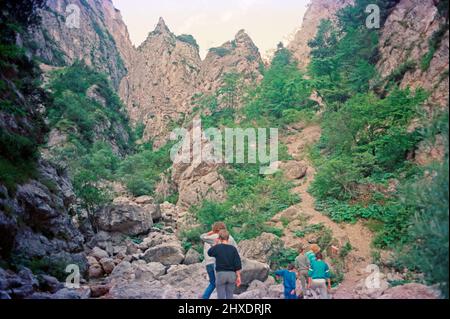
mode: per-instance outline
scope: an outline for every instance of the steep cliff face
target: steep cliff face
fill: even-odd
[[[82,252],[84,239],[71,220],[72,209],[75,199],[71,184],[65,172],[58,170],[46,161],[39,158],[39,145],[43,144],[48,130],[42,117],[41,111],[49,102],[44,91],[35,85],[38,74],[35,65],[25,56],[18,55],[7,59],[8,64],[1,64],[0,77],[3,85],[0,91],[0,102],[4,105],[14,105],[14,108],[0,108],[0,261],[7,264],[11,263],[18,267],[25,265],[40,270],[50,272],[57,271],[62,272],[68,264],[77,263],[82,271],[85,266],[85,259]],[[48,267],[46,270],[39,267]]]
[[[381,33],[379,49],[381,57],[376,67],[383,78],[388,78],[395,72],[399,75],[398,82],[402,88],[409,86],[413,88],[421,87],[431,93],[429,103],[443,107],[448,106],[448,96],[449,82],[448,78],[449,58],[449,36],[448,25],[445,21],[446,17],[440,13],[437,6],[440,1],[426,0],[422,1],[416,0],[402,0],[396,6],[387,19]]]
[[[58,270],[62,272],[67,265],[73,263],[85,270],[85,261],[83,251],[84,238],[72,222],[70,216],[75,213],[72,209],[76,199],[68,176],[64,173],[59,172],[51,165],[45,161],[39,161],[37,171],[38,177],[18,186],[15,194],[10,196],[11,191],[0,184],[0,228],[1,232],[0,241],[0,257],[6,258],[13,258],[15,262],[31,266],[39,260],[46,262],[51,271]]]
[[[164,144],[167,139],[168,129],[171,123],[176,123],[192,111],[192,96],[197,93],[214,93],[222,84],[224,74],[234,72],[239,73],[243,78],[243,83],[260,80],[262,76],[259,68],[263,63],[257,47],[250,38],[243,30],[239,31],[233,41],[228,41],[220,47],[211,49],[204,61],[200,59],[198,48],[194,38],[188,35],[177,36],[170,31],[162,18],[158,22],[155,30],[151,32],[146,40],[137,50],[128,74],[123,80],[120,87],[120,94],[127,107],[131,120],[135,123],[141,123],[145,125],[144,140],[152,139],[157,147]]]
[[[31,35],[32,47],[35,54],[46,64],[61,66],[71,64],[77,60],[84,60],[87,65],[91,66],[96,70],[108,74],[114,86],[118,89],[121,79],[126,73],[133,55],[134,49],[129,38],[127,28],[123,22],[119,11],[115,8],[110,0],[47,0],[47,7],[40,12],[42,19],[42,27],[33,31]]]
[[[214,93],[222,84],[223,75],[227,73],[237,73],[243,78],[244,82],[258,81],[262,79],[260,69],[263,64],[261,56],[258,49],[252,40],[244,30],[240,30],[236,35],[234,40],[226,42],[222,46],[215,48],[211,48],[202,64],[201,70],[197,82],[197,90],[204,93]]]
[[[440,11],[439,7],[445,6],[439,1],[428,0],[424,1],[414,0],[402,0],[397,3],[389,14],[380,31],[379,50],[379,60],[377,64],[377,69],[382,79],[390,81],[395,75],[395,81],[403,88],[408,86],[414,88],[421,87],[432,93],[428,103],[443,106],[448,105],[448,62],[449,42],[448,23],[444,13]],[[296,34],[294,40],[289,43],[288,48],[298,60],[300,67],[304,68],[308,65],[310,50],[307,43],[315,36],[319,24],[322,19],[335,19],[336,12],[342,8],[352,4],[352,0],[312,0],[307,11],[304,16],[301,29]]]
[[[307,42],[314,38],[321,20],[326,19],[335,19],[335,15],[338,10],[353,3],[353,0],[312,0],[303,18],[303,21],[300,30],[295,35],[293,40],[288,44],[288,48],[299,62],[299,67],[306,68],[310,60],[309,56],[310,52],[310,49]]]
[[[200,69],[201,59],[195,42],[189,41],[190,37],[178,37],[173,34],[166,25],[163,19],[160,19],[154,31],[150,33],[145,41],[137,50],[135,58],[129,70],[129,75],[121,82],[120,94],[127,108],[131,120],[135,123],[142,122],[145,126],[144,139],[154,139],[165,135],[168,124],[172,121],[177,121],[181,114],[188,112],[189,106],[189,98],[194,89],[196,78]]]
[[[15,106],[0,109],[0,257],[2,264],[10,264],[17,267],[28,266],[34,271],[55,274],[63,274],[66,266],[73,263],[85,270],[86,262],[83,251],[84,238],[72,220],[77,202],[70,179],[66,171],[41,158],[41,147],[45,142],[48,131],[53,128],[49,137],[48,146],[60,147],[60,143],[67,142],[65,132],[55,130],[51,118],[44,120],[44,112],[62,105],[49,96],[59,91],[46,92],[35,84],[40,75],[35,64],[31,61],[29,52],[43,62],[52,66],[66,66],[78,60],[83,60],[97,70],[106,73],[117,88],[134,53],[127,32],[118,11],[114,9],[111,1],[69,1],[47,1],[47,6],[37,12],[42,17],[42,24],[29,26],[20,19],[20,15],[13,11],[5,13],[3,6],[0,20],[2,24],[1,37],[2,45],[20,46],[27,54],[2,55],[0,99],[3,105]],[[129,136],[121,125],[107,119],[92,129],[95,139],[111,142],[111,146],[121,152],[122,145],[127,143]],[[92,85],[81,94],[86,95],[86,106],[94,106],[99,110],[107,109],[112,100],[119,111],[118,101],[106,94],[108,85],[106,80],[100,86]],[[13,23],[22,25],[24,30],[29,29],[28,34],[17,35],[15,30],[8,30],[10,19]],[[79,27],[69,28],[67,24],[70,15],[78,14],[79,9]],[[69,90],[76,90],[85,85],[78,81],[78,88],[68,82],[58,88],[69,85]],[[47,65],[43,71],[56,69]],[[60,100],[70,104],[66,96]],[[93,77],[90,73],[81,80]],[[58,77],[62,81],[65,70]],[[61,112],[66,112],[68,108],[62,107]],[[112,140],[111,135],[121,136]],[[68,7],[75,11],[65,12]],[[71,80],[77,82],[75,75]]]

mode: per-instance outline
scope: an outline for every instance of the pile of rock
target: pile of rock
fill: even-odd
[[[87,286],[83,286],[77,289],[67,289],[57,278],[47,275],[41,275],[35,276],[30,269],[23,267],[16,273],[0,268],[0,299],[85,299],[90,297],[90,290]]]
[[[139,244],[126,239],[121,243],[111,244],[109,251],[100,247],[95,247],[89,251],[88,256],[91,296],[96,298],[103,296],[110,298],[184,298],[189,299],[198,298],[208,284],[208,279],[204,264],[200,263],[201,257],[200,253],[192,249],[185,251],[179,239],[175,234],[157,229],[153,229]],[[245,291],[255,280],[265,281],[269,274],[269,266],[261,262],[243,257],[242,287],[238,292]]]

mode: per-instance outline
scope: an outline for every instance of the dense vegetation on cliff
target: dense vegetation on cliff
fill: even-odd
[[[396,267],[405,267],[424,272],[429,283],[447,283],[448,279],[448,193],[448,148],[443,162],[424,167],[415,163],[412,156],[420,143],[432,143],[435,135],[448,136],[448,111],[438,111],[431,119],[422,106],[429,95],[425,90],[400,89],[398,83],[406,70],[396,70],[384,82],[377,73],[379,30],[366,28],[364,9],[369,1],[359,0],[355,4],[338,11],[338,22],[323,20],[315,37],[310,43],[312,59],[308,69],[308,78],[299,71],[289,52],[280,45],[261,83],[240,93],[245,96],[243,108],[236,110],[222,106],[218,97],[212,96],[201,100],[201,110],[208,110],[205,120],[208,125],[229,125],[239,119],[239,126],[255,124],[282,128],[299,121],[310,121],[320,106],[309,98],[313,90],[321,99],[319,122],[322,128],[322,139],[310,152],[318,173],[309,191],[317,198],[317,208],[334,221],[352,223],[361,220],[377,235],[373,244],[376,248],[388,248],[398,251]],[[250,233],[238,233],[243,230],[239,227],[233,234],[238,238],[250,238],[268,230],[255,225],[261,225],[273,215],[267,207],[257,214],[229,213],[245,205],[247,199],[257,195],[260,183],[250,175],[248,169],[231,168],[233,179],[226,179],[230,185],[227,201],[223,204],[207,202],[194,210],[202,223],[209,226],[214,220],[225,219],[229,225],[254,226]],[[382,24],[395,1],[377,1],[382,13],[381,20]],[[448,287],[444,284],[443,290],[448,296]],[[412,120],[420,123],[412,128]],[[254,211],[259,211],[255,200]],[[276,204],[278,199],[273,198],[271,203]],[[228,83],[228,90],[234,86]]]
[[[353,222],[361,218],[378,234],[373,245],[384,248],[395,248],[401,250],[401,259],[407,267],[425,272],[430,283],[448,283],[448,192],[448,147],[444,163],[437,163],[429,167],[422,167],[412,161],[411,156],[420,142],[432,144],[432,138],[437,134],[448,136],[448,111],[438,111],[431,121],[422,106],[427,97],[427,92],[420,90],[399,89],[396,82],[401,76],[388,77],[389,83],[381,82],[376,72],[378,37],[378,31],[365,28],[365,15],[357,15],[367,5],[366,1],[356,1],[355,6],[350,6],[338,12],[338,22],[322,21],[315,39],[309,42],[312,49],[312,59],[309,69],[314,88],[324,101],[324,111],[321,124],[323,130],[322,139],[312,153],[318,172],[310,191],[319,200],[317,206],[337,222]],[[394,192],[387,190],[394,180],[398,184]],[[415,127],[410,127],[413,119],[419,122]],[[390,5],[384,1],[379,1],[379,5]],[[448,296],[448,286],[442,289]],[[403,71],[394,70],[394,75]]]
[[[123,183],[127,190],[135,196],[146,195],[154,195],[155,185],[160,178],[160,174],[170,166],[169,154],[170,144],[157,151],[153,151],[151,143],[135,144],[141,138],[137,129],[132,131],[123,105],[105,75],[96,72],[81,62],[77,62],[71,66],[52,72],[47,88],[52,99],[46,113],[51,128],[64,141],[50,147],[51,160],[62,167],[69,169],[77,195],[81,200],[82,208],[86,209],[90,215],[94,215],[96,210],[113,200],[112,183],[116,181]]]
[[[17,184],[24,182],[31,177],[36,175],[35,168],[38,155],[37,146],[42,143],[45,131],[42,116],[34,109],[34,104],[41,103],[45,100],[45,94],[39,87],[37,79],[39,72],[34,62],[26,54],[24,48],[18,45],[16,35],[39,22],[35,10],[43,5],[42,1],[2,1],[2,10],[0,14],[0,150],[0,182],[6,186],[9,190],[13,190]]]

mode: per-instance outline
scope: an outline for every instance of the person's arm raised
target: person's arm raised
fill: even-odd
[[[217,234],[211,231],[211,232],[206,233],[201,235],[200,238],[202,241],[211,245],[215,245],[216,244]]]

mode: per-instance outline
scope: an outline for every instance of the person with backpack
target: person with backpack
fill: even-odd
[[[237,249],[229,243],[230,236],[227,230],[223,229],[218,233],[218,238],[215,245],[208,250],[208,256],[215,258],[216,284],[218,299],[234,299],[234,290],[241,285],[241,276],[240,272],[242,268],[241,260]]]
[[[331,290],[331,285],[330,272],[328,264],[323,260],[323,255],[319,252],[315,254],[315,260],[312,261],[310,266],[308,282],[308,289],[318,290],[320,295],[320,299],[329,299],[329,294]]]
[[[284,298],[287,299],[297,299],[296,290],[296,272],[295,268],[293,264],[289,264],[286,269],[279,270],[274,273],[278,277],[283,277],[284,294]]]
[[[214,223],[210,232],[201,235],[200,238],[204,244],[204,262],[209,279],[209,283],[202,296],[200,297],[203,299],[209,299],[216,287],[215,264],[215,258],[208,256],[208,250],[215,244],[221,230],[226,230],[226,226],[222,221]],[[230,244],[237,248],[236,242],[230,234],[229,240],[229,244]]]

